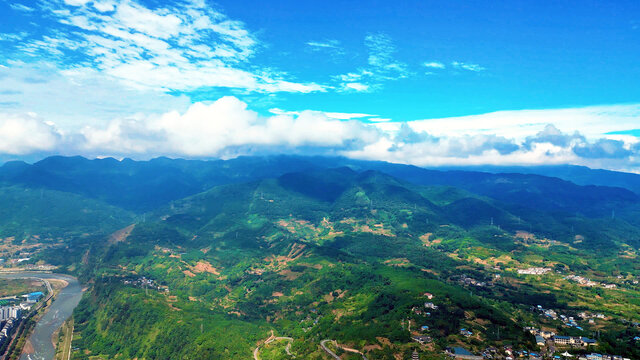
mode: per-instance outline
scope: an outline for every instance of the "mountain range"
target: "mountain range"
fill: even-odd
[[[535,338],[524,328],[547,328],[564,335],[592,336],[599,330],[598,350],[639,356],[633,340],[640,330],[628,325],[640,321],[640,289],[635,281],[640,274],[639,175],[574,168],[507,169],[503,172],[429,169],[406,165],[326,157],[274,156],[207,161],[160,158],[146,161],[52,157],[33,164],[9,161],[0,168],[0,201],[4,204],[0,224],[5,258],[30,257],[24,265],[48,263],[79,277],[89,288],[75,312],[74,358],[147,359],[196,358],[247,359],[256,350],[262,359],[288,359],[292,354],[309,359],[327,358],[319,343],[326,338],[366,353],[370,359],[407,358],[415,349],[425,358],[437,358],[450,346],[461,346],[475,352],[512,347],[536,351]],[[562,320],[538,316],[537,306],[577,318],[579,313],[604,313],[605,320],[568,327]],[[271,334],[291,340],[291,346],[265,340]],[[589,278],[596,285],[585,287],[571,279]],[[415,336],[429,336],[425,346],[413,340]],[[543,275],[522,275],[531,269],[541,269]],[[332,350],[351,357],[338,347]]]

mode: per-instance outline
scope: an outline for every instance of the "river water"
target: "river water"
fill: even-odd
[[[34,350],[32,354],[23,354],[19,360],[54,360],[55,352],[52,341],[52,336],[70,316],[82,297],[82,289],[76,278],[67,275],[30,272],[22,272],[20,273],[0,273],[0,278],[29,278],[65,280],[69,284],[60,291],[47,311],[39,320],[29,338]]]

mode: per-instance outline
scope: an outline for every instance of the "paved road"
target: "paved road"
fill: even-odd
[[[61,345],[62,349],[60,359],[63,360],[69,360],[71,355],[72,342],[73,338],[73,331],[74,325],[72,320],[67,326],[60,330],[64,332],[64,338]]]
[[[322,349],[328,354],[332,357],[337,360],[340,360],[340,357],[329,349],[326,345],[327,342],[332,342],[335,346],[344,350],[345,351],[349,352],[356,353],[362,356],[363,360],[368,360],[364,353],[354,349],[347,348],[338,344],[335,340],[331,340],[327,339],[326,340],[322,340],[320,343]]]
[[[320,343],[321,348],[335,360],[341,360],[339,356],[334,353],[328,348],[326,347],[326,343],[328,342],[332,342],[332,340],[325,339],[327,340],[322,340]]]
[[[274,341],[280,341],[285,340],[289,342],[286,347],[285,350],[287,354],[288,355],[294,358],[295,358],[295,354],[294,356],[290,351],[291,345],[293,341],[293,338],[289,337],[276,337],[272,334],[264,343],[264,345],[268,344]],[[259,355],[259,353],[260,345],[254,349],[254,360],[260,360]]]

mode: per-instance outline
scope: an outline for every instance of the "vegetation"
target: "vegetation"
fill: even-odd
[[[562,334],[591,337],[599,333],[597,351],[640,357],[632,339],[639,334],[640,295],[638,250],[640,229],[632,218],[638,203],[635,193],[621,189],[582,187],[557,179],[511,174],[508,181],[495,181],[503,175],[435,172],[427,178],[421,170],[403,168],[402,180],[378,171],[356,171],[346,167],[320,171],[308,170],[268,178],[260,166],[248,177],[229,176],[219,185],[164,204],[154,203],[153,210],[137,215],[88,198],[89,190],[59,195],[91,207],[92,214],[114,214],[113,222],[72,226],[61,221],[65,237],[58,245],[39,248],[32,261],[58,265],[61,270],[78,275],[90,287],[74,314],[73,359],[153,359],[250,358],[258,345],[261,359],[289,359],[286,349],[306,360],[327,358],[318,344],[325,338],[367,353],[370,359],[393,359],[397,354],[408,358],[415,348],[426,358],[437,358],[449,346],[462,346],[474,352],[510,344],[514,349],[536,349],[533,336],[523,330],[527,326],[551,328]],[[581,330],[541,315],[536,306],[576,317],[582,312],[604,314],[593,323],[580,320]],[[533,267],[552,269],[544,275],[523,275],[517,271]],[[568,275],[587,277],[598,286],[581,286]],[[426,334],[434,340],[424,347],[411,339]],[[224,174],[238,174],[242,168],[230,168]],[[272,335],[294,339],[269,341]],[[462,328],[472,331],[469,337],[459,334]],[[189,175],[199,179],[206,170]],[[608,211],[617,208],[614,218]]]
[[[37,291],[41,291],[44,293],[46,288],[44,286],[41,281],[32,279],[0,279],[0,298],[12,296],[19,296],[28,293]],[[1,303],[0,301],[0,305],[4,305]]]

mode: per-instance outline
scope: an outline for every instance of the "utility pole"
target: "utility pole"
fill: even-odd
[[[495,218],[491,217],[491,221],[490,225],[493,226],[494,224],[494,219]]]

